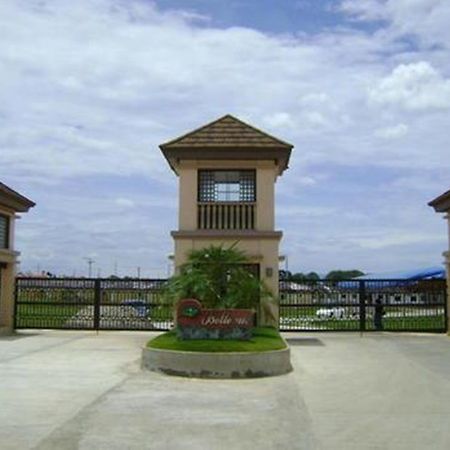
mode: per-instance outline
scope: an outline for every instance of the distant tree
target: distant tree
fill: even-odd
[[[305,281],[306,277],[304,273],[298,272],[300,273],[293,273],[291,276],[291,280],[289,281],[293,281],[297,283],[301,283],[301,282]]]
[[[313,281],[316,281],[320,279],[320,276],[315,272],[310,272],[306,274],[299,272],[300,273],[295,273],[291,275],[290,280],[295,282],[298,283]]]
[[[356,270],[335,270],[331,271],[326,275],[326,279],[329,280],[334,281],[338,281],[350,279],[364,275],[363,271],[358,270],[354,269]]]
[[[315,272],[311,272],[307,274],[306,277],[307,280],[315,281],[320,280],[320,276]]]

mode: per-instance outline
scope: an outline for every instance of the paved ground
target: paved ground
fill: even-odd
[[[135,332],[69,332],[44,331],[0,338],[0,449],[87,449],[91,450],[160,449],[206,449],[307,449],[354,450],[371,449],[446,450],[450,448],[450,338],[445,336],[417,335],[368,334],[361,338],[358,334],[289,334],[295,372],[285,376],[256,380],[234,381],[214,381],[183,379],[141,372],[139,368],[140,348],[152,334]]]

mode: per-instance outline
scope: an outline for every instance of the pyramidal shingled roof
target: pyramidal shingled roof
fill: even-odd
[[[160,145],[161,150],[169,149],[196,148],[238,147],[243,148],[276,148],[291,149],[293,145],[279,139],[244,122],[229,114],[220,118],[188,133],[177,138]]]

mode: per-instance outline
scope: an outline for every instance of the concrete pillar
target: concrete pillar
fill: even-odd
[[[262,166],[264,167],[258,167],[256,175],[256,188],[257,198],[256,221],[256,229],[262,231],[269,231],[274,230],[275,223],[274,216],[274,186],[276,178],[276,166],[270,167]]]
[[[196,230],[197,226],[197,177],[198,172],[196,167],[180,167],[179,174],[179,229],[189,231]]]
[[[14,239],[15,235],[15,221],[20,217],[15,214],[26,212],[35,205],[35,203],[0,182],[0,215],[7,220],[2,220],[2,224],[6,224],[7,230],[6,229],[7,243],[3,239],[0,246],[0,334],[12,333],[14,324],[14,296],[16,269],[17,260],[19,253],[15,251]]]
[[[448,238],[448,242],[449,250],[443,253],[444,258],[444,263],[446,268],[447,290],[447,326],[450,327],[450,212],[446,212],[448,213],[443,218],[447,220]],[[448,333],[450,336],[450,329],[448,329]]]
[[[442,253],[445,258],[446,275],[447,283],[447,326],[450,327],[450,249],[449,251]],[[448,329],[448,334],[450,337],[450,329]]]
[[[7,263],[1,270],[0,308],[0,334],[9,334],[13,332],[14,310],[14,294],[15,282],[16,264],[15,259]]]

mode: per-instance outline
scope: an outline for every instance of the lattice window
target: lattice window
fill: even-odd
[[[255,171],[241,171],[240,174],[240,184],[239,182],[240,194],[239,192],[241,202],[251,202],[255,201]]]
[[[8,216],[0,215],[0,248],[5,249],[9,248],[9,220]]]
[[[254,170],[243,170],[239,171],[225,170],[199,170],[198,199],[201,202],[254,202],[256,199],[256,179]]]
[[[201,202],[212,202],[216,201],[216,189],[214,175],[215,172],[211,171],[201,170],[203,171],[199,171],[199,185],[198,200]]]

